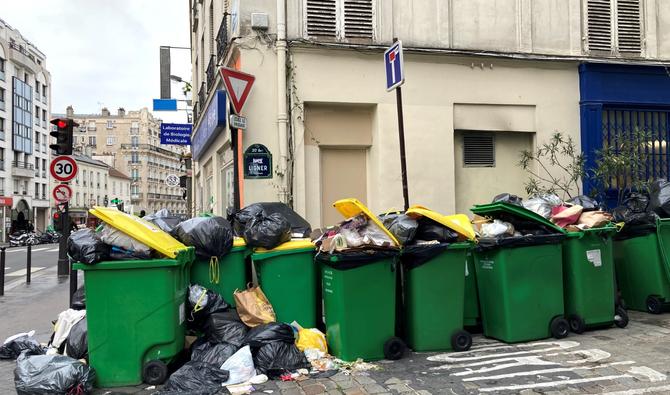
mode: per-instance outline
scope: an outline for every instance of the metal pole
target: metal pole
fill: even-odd
[[[70,271],[70,265],[69,260],[67,256],[67,240],[69,236],[70,232],[69,205],[69,203],[64,203],[64,209],[62,215],[63,227],[62,234],[59,240],[59,246],[58,269],[58,276],[67,276]]]
[[[409,207],[408,183],[407,179],[406,158],[405,147],[404,126],[404,122],[402,106],[402,98],[401,87],[397,87],[396,91],[399,134],[400,154],[401,164],[402,186],[403,190],[404,206],[405,212]]]
[[[193,180],[192,173],[192,163],[193,159],[192,156],[185,159],[185,166],[187,178],[186,189],[186,200],[187,210],[189,217],[194,216],[192,205],[193,198],[192,193],[192,184]]]
[[[3,233],[2,239],[3,243],[6,243],[8,239],[7,235],[6,216],[6,207],[2,207],[2,235]]]
[[[0,247],[0,296],[4,296],[5,268],[5,264],[6,252],[5,254],[6,247]]]
[[[71,267],[69,281],[70,289],[69,306],[72,307],[73,301],[73,296],[77,290],[78,286],[78,271],[72,268]]]
[[[28,244],[27,248],[27,252],[26,271],[26,283],[30,284],[31,280],[31,249],[32,245]]]
[[[240,211],[240,189],[239,168],[238,151],[239,153],[238,134],[239,132],[237,128],[231,128],[231,139],[233,151],[233,167],[234,175],[233,173],[234,189],[234,208],[235,212]]]

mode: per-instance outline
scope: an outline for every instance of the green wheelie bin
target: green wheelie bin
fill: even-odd
[[[541,230],[545,235],[512,237],[497,239],[481,238],[475,252],[475,267],[484,335],[510,343],[542,339],[550,337],[563,338],[569,334],[569,324],[564,317],[564,303],[562,253],[562,241],[565,235],[542,221],[537,221],[535,217],[544,218],[524,208],[504,203],[495,203],[473,207],[471,211],[478,215],[515,223],[520,231]]]
[[[656,225],[624,226],[621,232],[615,237],[614,246],[614,259],[616,270],[616,276],[621,295],[628,308],[635,310],[658,314],[662,313],[670,304],[670,219],[657,219]]]
[[[308,239],[295,239],[270,250],[259,248],[251,255],[253,264],[255,268],[258,282],[274,309],[278,322],[290,322],[295,321],[305,328],[313,328],[317,326],[319,311],[317,303],[317,270],[314,260],[315,245]]]
[[[178,251],[175,259],[161,259],[100,262],[94,265],[76,264],[72,268],[84,271],[87,312],[89,361],[96,372],[96,387],[106,387],[136,385],[144,382],[148,384],[162,384],[168,376],[167,364],[183,350],[185,337],[185,302],[189,281],[191,264],[194,258],[193,247]]]
[[[473,343],[469,333],[464,330],[464,306],[465,286],[464,265],[470,245],[469,241],[451,244],[442,243],[437,244],[404,246],[401,256],[404,278],[404,307],[405,339],[409,347],[417,352],[446,350],[467,351]]]
[[[616,227],[612,226],[588,229],[577,232],[568,232],[566,238],[563,242],[563,265],[565,304],[565,312],[573,332],[582,333],[588,329],[610,326],[614,324],[622,328],[626,327],[628,323],[628,316],[624,307],[616,304],[616,294],[612,236],[616,233]]]
[[[465,276],[465,288],[464,311],[464,326],[470,328],[477,327],[481,324],[478,292],[477,287],[475,266],[473,249],[469,248],[466,253]]]
[[[214,264],[209,260],[196,259],[192,265],[191,270],[191,283],[198,284],[219,294],[230,305],[235,307],[235,301],[233,296],[235,289],[244,290],[249,282],[247,275],[246,259],[248,255],[248,251],[244,239],[235,237],[232,249],[228,254],[218,258],[218,262]]]
[[[359,358],[366,360],[398,359],[403,355],[405,348],[404,343],[395,335],[396,303],[396,284],[399,267],[397,250],[366,250],[331,254],[320,253],[315,257],[323,264],[322,277],[325,319],[329,350],[331,354],[345,361],[354,361]]]

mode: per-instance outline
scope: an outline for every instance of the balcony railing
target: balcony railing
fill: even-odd
[[[198,97],[199,103],[201,108],[205,106],[205,104],[207,96],[206,85],[204,81],[203,83],[202,81],[201,86],[198,92]]]
[[[130,130],[130,134],[139,134],[139,127],[131,127]]]
[[[217,47],[217,59],[223,59],[227,48],[228,42],[228,38],[227,19],[225,13],[218,31],[216,39]]]
[[[138,160],[132,160],[127,162],[129,166],[130,165],[141,165],[142,161]]]
[[[12,166],[16,168],[32,170],[34,169],[34,165],[30,163],[18,161],[13,161],[12,164]]]
[[[26,56],[34,62],[35,62],[35,58],[34,55],[30,54],[25,47],[14,42],[10,42],[9,45],[10,48]]]
[[[213,88],[216,75],[216,57],[213,55],[211,55],[210,58],[206,71],[207,92],[211,91],[212,87]]]
[[[131,200],[141,200],[143,198],[143,194],[141,193],[137,193],[135,194],[131,194]]]

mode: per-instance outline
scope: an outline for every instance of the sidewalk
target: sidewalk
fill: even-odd
[[[670,393],[670,314],[658,315],[630,312],[631,321],[627,329],[614,328],[573,335],[560,341],[549,339],[537,342],[508,345],[475,334],[472,350],[466,353],[438,353],[412,354],[398,362],[382,361],[376,363],[380,370],[350,375],[338,374],[330,378],[297,382],[272,382],[256,386],[256,393],[277,395],[360,394],[519,394],[527,395],[542,394],[552,395],[584,393],[625,395]],[[56,319],[59,312],[67,308],[69,287],[67,279],[59,281],[54,268],[35,274],[31,285],[21,284],[8,290],[0,300],[0,341],[9,335],[34,329],[39,341],[47,342],[51,334],[51,321]],[[0,395],[15,394],[13,379],[14,361],[0,361]],[[97,394],[149,394],[156,390],[146,390],[147,384],[134,387],[95,390]]]

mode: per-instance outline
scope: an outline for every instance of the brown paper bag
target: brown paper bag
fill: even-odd
[[[235,290],[234,295],[238,314],[243,323],[250,327],[254,327],[259,325],[277,321],[276,320],[274,309],[259,286],[250,286],[244,291]]]
[[[594,228],[601,227],[606,225],[614,219],[611,214],[601,211],[590,211],[588,212],[583,212],[579,219],[578,224],[583,225],[587,228]]]

